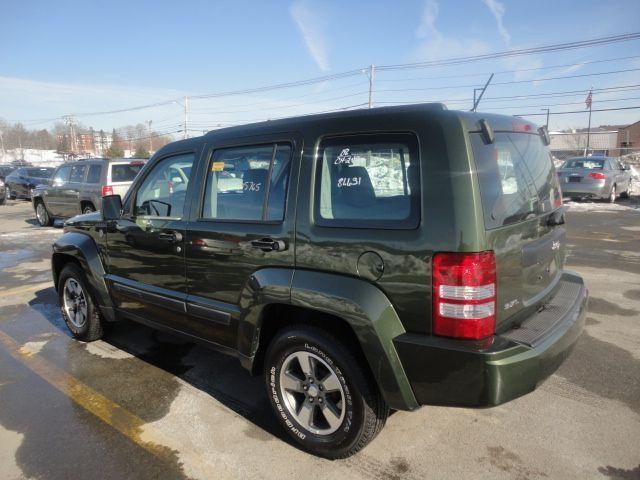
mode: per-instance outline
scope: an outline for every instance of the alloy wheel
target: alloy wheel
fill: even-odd
[[[78,281],[71,277],[66,280],[63,288],[64,310],[69,320],[76,328],[81,329],[85,324],[87,320],[87,301],[85,293]]]
[[[41,225],[45,225],[47,221],[47,213],[44,206],[42,202],[41,202],[37,204],[36,211],[36,216],[38,220],[38,221]]]
[[[343,422],[346,410],[344,389],[334,369],[326,362],[318,356],[312,353],[304,351],[298,351],[287,356],[283,363],[280,373],[279,380],[281,396],[284,400],[284,405],[290,415],[306,430],[317,435],[329,435],[335,432]]]

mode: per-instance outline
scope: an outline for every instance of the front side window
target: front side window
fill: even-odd
[[[263,220],[280,221],[284,219],[285,203],[289,174],[291,147],[287,144],[269,144],[260,146],[239,147],[216,150],[213,154],[207,177],[202,217],[209,219],[234,220],[248,220],[259,221]]]
[[[183,217],[184,207],[189,179],[189,175],[184,172],[190,172],[194,161],[194,154],[190,153],[166,158],[157,163],[142,182],[137,192],[135,204],[135,215],[179,219]],[[175,179],[177,174],[179,181]]]
[[[64,165],[59,168],[56,172],[53,179],[53,183],[56,185],[60,185],[65,183],[68,181],[71,168],[71,166],[69,165]]]
[[[319,225],[325,226],[371,228],[394,228],[409,229],[417,227],[420,219],[420,187],[418,143],[413,134],[377,134],[337,137],[325,139],[320,146],[316,177],[315,222]]]
[[[70,182],[79,183],[83,182],[86,168],[86,165],[74,165],[71,169],[69,180]]]

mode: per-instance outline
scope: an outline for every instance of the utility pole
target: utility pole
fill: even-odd
[[[593,87],[592,87],[589,93],[588,97],[589,115],[588,121],[587,142],[584,154],[584,156],[587,156],[589,151],[590,143],[590,129],[591,125],[592,105],[592,93]]]
[[[148,120],[147,123],[148,127],[149,145],[149,154],[150,156],[153,149],[152,146],[152,139],[151,128],[152,120]]]
[[[369,82],[369,91],[368,104],[368,108],[372,108],[373,106],[373,89],[374,81],[375,67],[372,63],[369,68],[368,74]]]
[[[184,98],[184,139],[188,138],[187,128],[188,126],[188,98],[186,95]]]
[[[548,132],[549,127],[549,123],[550,109],[548,108],[542,108],[541,111],[546,111],[546,123],[545,125]]]
[[[476,90],[480,90],[481,89],[474,89],[474,103],[473,107],[471,111],[475,112],[480,102],[482,97],[484,94],[494,75],[493,73],[492,73],[484,86],[481,90],[479,96],[478,96],[476,100]]]

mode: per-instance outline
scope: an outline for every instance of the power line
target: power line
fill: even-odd
[[[618,111],[625,110],[640,109],[640,105],[638,106],[622,107],[603,109],[592,109],[591,112],[597,112]],[[552,112],[553,115],[576,114],[582,114],[587,112],[587,110],[575,110],[577,111]],[[546,113],[529,113],[527,114],[518,114],[513,116],[522,117],[535,116],[546,115]]]
[[[377,66],[377,69],[381,71],[422,68],[438,66],[455,65],[480,61],[515,57],[536,54],[578,49],[600,45],[636,40],[640,39],[640,31],[626,34],[595,38],[586,40],[545,45],[534,47],[519,49],[514,49],[486,54],[450,58],[446,59],[402,64]]]
[[[549,70],[559,68],[581,67],[584,66],[599,63],[608,63],[623,60],[630,60],[640,58],[637,54],[636,56],[630,56],[607,59],[602,59],[575,63],[554,65],[519,69],[496,71],[495,75],[509,74],[543,70]],[[418,77],[404,78],[380,79],[379,82],[397,82],[406,81],[429,80],[436,80],[456,78],[485,77],[491,74],[493,72],[484,72],[482,73],[456,74],[439,76]]]

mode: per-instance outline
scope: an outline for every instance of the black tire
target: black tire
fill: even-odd
[[[265,358],[265,379],[267,394],[278,420],[294,441],[304,449],[316,455],[330,459],[346,458],[354,454],[371,442],[383,427],[389,414],[389,410],[363,360],[353,354],[340,340],[323,330],[313,326],[300,325],[288,327],[278,332],[269,345]],[[285,361],[298,352],[312,355],[322,360],[321,369],[331,365],[342,389],[345,401],[340,402],[340,408],[344,413],[340,424],[334,432],[326,434],[316,434],[297,421],[282,393],[280,375]],[[321,414],[319,397],[315,397],[317,402],[313,407],[311,417],[316,419]],[[307,393],[297,393],[303,397],[302,403],[309,402],[309,387]]]
[[[41,227],[45,227],[53,225],[53,219],[47,210],[46,206],[42,200],[37,200],[35,205],[36,215],[36,219]]]
[[[6,201],[6,196],[2,196],[1,198],[0,196],[0,205],[4,205]]]
[[[607,201],[612,204],[615,203],[617,196],[616,189],[616,185],[614,184],[611,191]]]
[[[15,192],[9,191],[9,194],[8,195],[10,200],[14,200],[16,199],[16,195]]]
[[[58,284],[58,293],[61,312],[63,318],[68,328],[76,339],[88,342],[94,341],[102,338],[104,330],[103,323],[100,312],[84,273],[80,267],[74,263],[68,263],[63,269],[59,277]],[[69,279],[75,281],[83,291],[86,308],[86,313],[84,321],[75,323],[67,313],[67,309],[65,305],[65,287]]]
[[[629,180],[626,191],[621,193],[620,196],[621,198],[625,198],[626,199],[630,198],[630,191],[632,187],[632,180]]]
[[[82,208],[82,212],[83,214],[92,213],[96,211],[95,207],[91,204],[84,204]]]

